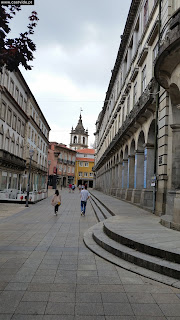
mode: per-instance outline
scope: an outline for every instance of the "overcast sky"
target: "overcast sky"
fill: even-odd
[[[33,67],[32,71],[27,71],[21,67],[20,69],[39,105],[51,128],[49,141],[55,141],[64,143],[69,147],[71,128],[76,126],[79,118],[80,108],[82,109],[82,117],[84,128],[89,130],[89,146],[91,147],[94,141],[95,123],[98,115],[102,108],[111,75],[111,70],[113,69],[120,42],[120,36],[123,32],[131,0],[63,0],[54,0],[51,2],[48,0],[35,0],[35,6],[22,6],[22,10],[18,13],[11,23],[12,36],[17,36],[21,31],[24,32],[28,23],[28,17],[33,10],[38,12],[39,21],[32,39],[36,44],[37,49],[34,55],[36,59],[31,63]]]

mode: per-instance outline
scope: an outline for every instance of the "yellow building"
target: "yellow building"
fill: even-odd
[[[84,185],[87,184],[87,187],[93,188],[93,180],[94,174],[92,170],[92,169],[94,165],[94,157],[95,151],[94,149],[90,149],[86,148],[84,149],[80,149],[76,150],[77,154],[76,155],[75,176],[75,184],[76,186],[80,185]]]

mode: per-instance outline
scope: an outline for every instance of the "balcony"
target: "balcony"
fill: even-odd
[[[130,130],[132,134],[133,127],[135,131],[136,130],[136,126],[139,126],[137,122],[142,123],[146,120],[145,113],[147,109],[147,106],[154,111],[155,110],[155,106],[154,95],[152,95],[152,92],[154,92],[156,86],[156,82],[154,78],[150,81],[150,82],[147,87],[143,93],[140,97],[138,101],[134,106],[134,107],[129,114],[123,124],[119,129],[117,133],[97,163],[93,168],[93,172],[99,169],[107,160],[111,156],[117,151],[121,144],[122,146],[123,144],[123,139],[127,137],[128,135],[128,131]]]
[[[148,53],[148,48],[146,47],[145,46],[139,56],[139,58],[137,64],[139,67],[142,66],[142,65],[144,62]]]
[[[10,168],[21,170],[24,170],[26,167],[26,160],[23,159],[7,151],[0,149],[0,165]]]
[[[160,37],[160,48],[159,53],[156,60],[155,67],[155,76],[159,84],[165,89],[169,90],[171,83],[175,82],[175,83],[179,89],[179,84],[177,80],[179,79],[179,70],[176,75],[175,73],[180,63],[180,10],[174,14],[164,27],[161,32]],[[173,74],[175,75],[171,80]]]

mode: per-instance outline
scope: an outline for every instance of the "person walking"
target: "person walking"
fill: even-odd
[[[80,194],[81,200],[81,215],[84,216],[85,216],[86,206],[88,198],[89,200],[90,195],[87,189],[87,187],[86,185],[84,189],[84,186],[82,186],[82,189]]]
[[[56,190],[51,202],[51,203],[54,207],[54,215],[57,215],[58,210],[61,203],[61,197],[58,190]]]
[[[69,187],[69,193],[71,193],[72,188],[72,184],[70,182]]]
[[[72,185],[72,190],[74,194],[75,187],[74,182]]]

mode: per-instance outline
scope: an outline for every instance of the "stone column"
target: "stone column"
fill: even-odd
[[[122,186],[122,162],[119,162],[117,167],[118,175],[117,188],[116,193],[116,195],[119,199],[120,195],[120,194]]]
[[[135,156],[133,155],[131,156],[129,156],[128,159],[128,183],[127,187],[131,189],[135,188],[134,187],[134,178],[135,162]]]
[[[149,144],[145,146],[144,153],[144,188],[141,194],[141,205],[147,207],[152,208],[153,206],[153,187],[151,187],[151,183],[152,177],[154,173],[154,146]]]
[[[180,125],[178,124],[174,125],[171,125],[172,131],[172,188],[175,189],[180,189]]]
[[[134,183],[134,188],[138,189],[142,189],[144,185],[144,151],[137,151],[135,155],[135,166]]]
[[[128,159],[124,159],[123,162],[122,177],[122,198],[125,199],[125,194],[127,187],[128,170]]]
[[[176,125],[171,125],[172,131],[172,178],[171,176],[172,182],[172,189],[175,189],[176,191],[176,196],[174,200],[173,219],[173,223],[175,224],[175,228],[178,230],[180,230],[180,124],[174,124]]]
[[[135,161],[135,157],[134,155],[130,155],[128,158],[128,170],[127,185],[127,189],[125,199],[129,201],[131,200],[133,188],[134,188],[134,175]]]
[[[132,196],[131,201],[134,203],[140,203],[141,195],[142,190],[144,186],[144,151],[138,151],[137,149],[135,156],[135,161],[134,178],[134,189],[132,193]]]

